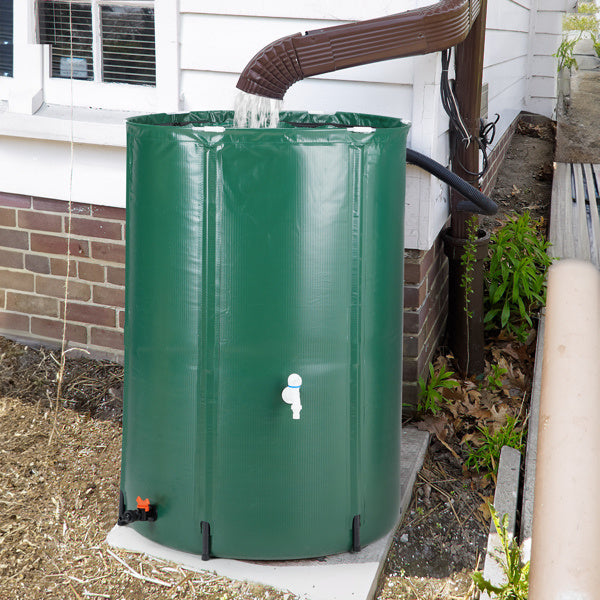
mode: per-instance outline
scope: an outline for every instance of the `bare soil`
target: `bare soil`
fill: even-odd
[[[600,164],[600,101],[600,70],[572,70],[570,77],[571,94],[566,97],[560,109],[558,124],[556,161],[561,162],[574,162]]]
[[[42,348],[32,349],[0,337],[0,600],[15,600],[107,598],[117,600],[200,599],[204,600],[253,599],[291,600],[294,595],[253,584],[236,582],[208,573],[195,573],[166,562],[110,549],[104,540],[117,519],[120,459],[123,370],[118,364],[82,359],[66,359],[63,378],[59,377],[61,356]],[[474,590],[469,573],[481,566],[489,522],[486,503],[493,497],[494,477],[464,468],[468,444],[478,445],[478,425],[501,426],[509,415],[525,415],[531,381],[535,335],[526,346],[504,339],[489,340],[487,362],[507,368],[500,387],[493,391],[481,389],[481,381],[464,380],[452,394],[452,404],[437,416],[424,418],[416,425],[433,433],[428,456],[416,483],[410,508],[394,540],[377,596],[378,600],[399,599],[469,598]],[[536,217],[546,217],[550,198],[553,134],[551,122],[533,125],[522,124],[514,138],[492,197],[501,205],[501,216],[485,223],[491,230],[516,211],[531,210]],[[441,351],[436,363],[452,366],[452,358]]]

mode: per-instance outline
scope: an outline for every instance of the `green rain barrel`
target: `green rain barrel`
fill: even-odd
[[[293,559],[343,552],[383,537],[399,517],[403,282],[403,228],[407,124],[395,118],[347,113],[316,115],[300,112],[282,112],[280,126],[272,129],[241,129],[233,127],[231,111],[134,117],[128,121],[127,270],[124,434],[122,468],[122,509],[135,510],[137,496],[156,507],[157,519],[129,524],[150,540],[184,551],[244,559]],[[291,374],[300,375],[301,387],[287,388],[289,404],[282,399]]]

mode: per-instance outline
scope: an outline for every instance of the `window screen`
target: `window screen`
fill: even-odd
[[[153,8],[123,5],[113,2],[105,4],[100,0],[79,3],[60,0],[39,0],[40,43],[51,45],[51,73],[52,77],[135,84],[156,85],[155,53],[154,12]]]
[[[101,6],[102,50],[102,80],[108,82],[120,82],[155,85],[155,41],[153,8],[138,8],[111,6]]]
[[[13,74],[13,0],[0,0],[0,76],[6,76],[11,77]]]
[[[40,21],[40,43],[51,45],[51,73],[53,77],[73,78],[90,80],[94,79],[93,58],[92,13],[90,4],[77,3],[69,3],[54,1],[45,1],[40,3],[39,17]]]

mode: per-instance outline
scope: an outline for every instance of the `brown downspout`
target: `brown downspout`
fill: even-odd
[[[268,45],[256,54],[243,71],[237,84],[237,88],[249,93],[281,100],[292,84],[306,77],[385,60],[429,53],[447,49],[457,45],[456,74],[459,106],[475,139],[478,137],[481,87],[487,0],[443,0],[430,6],[389,16],[287,36]],[[464,373],[477,373],[483,371],[483,262],[487,249],[487,245],[477,250],[479,259],[475,265],[469,307],[472,317],[468,318],[462,289],[451,289],[449,322],[451,339],[450,343],[455,353],[459,368]],[[460,266],[467,213],[457,212],[458,197],[455,193],[452,200],[452,224],[451,237],[458,241],[453,247],[451,261],[451,288],[460,282],[460,275],[452,264]],[[458,160],[468,171],[477,172],[479,155],[477,145],[473,141],[467,149],[461,150],[454,166],[456,172],[473,180],[458,164]]]
[[[287,36],[268,45],[256,54],[243,71],[237,84],[238,88],[249,93],[281,100],[292,84],[304,78],[341,69],[385,60],[429,53],[453,47],[465,39],[479,13],[482,0],[443,0],[430,6],[389,16],[311,31]]]
[[[463,198],[457,192],[451,191],[451,231],[445,235],[446,253],[449,259],[449,283],[448,342],[462,374],[473,375],[482,373],[485,367],[483,318],[484,314],[483,294],[484,290],[484,263],[487,257],[489,236],[479,229],[479,216],[457,210],[457,204]],[[480,12],[465,40],[457,46],[455,62],[455,94],[462,118],[473,140],[467,146],[459,140],[452,140],[457,150],[452,163],[452,171],[477,188],[479,184],[477,173],[479,172],[479,147],[475,141],[479,135],[481,106],[481,96],[487,5],[487,0],[482,0]],[[469,235],[467,221],[471,218],[477,219],[476,260],[472,274],[471,289],[466,291],[460,284],[465,270],[461,260],[464,253],[465,242]],[[458,132],[451,132],[452,137]]]

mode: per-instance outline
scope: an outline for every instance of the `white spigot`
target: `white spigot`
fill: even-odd
[[[297,374],[294,373],[288,376],[288,385],[282,392],[282,397],[283,401],[290,405],[294,420],[300,420],[300,412],[302,408],[300,397],[300,388],[302,384],[302,378]]]

